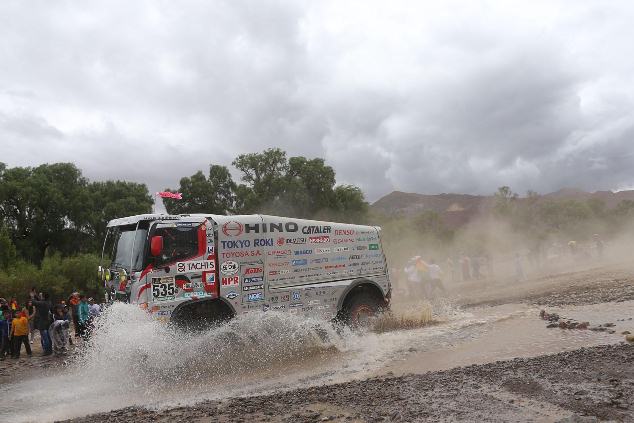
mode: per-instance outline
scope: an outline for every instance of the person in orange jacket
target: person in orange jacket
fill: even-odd
[[[29,357],[32,356],[32,352],[30,346],[28,338],[29,332],[29,324],[28,319],[26,316],[26,311],[24,310],[19,313],[17,317],[13,319],[11,329],[12,341],[14,346],[12,358],[19,358],[21,350],[21,345],[24,344],[25,346],[26,352]]]

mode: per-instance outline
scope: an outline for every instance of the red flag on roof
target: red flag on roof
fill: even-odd
[[[180,193],[176,193],[170,192],[164,191],[166,192],[157,192],[156,195],[161,197],[162,198],[168,198],[175,199],[179,200],[182,199],[182,194]]]

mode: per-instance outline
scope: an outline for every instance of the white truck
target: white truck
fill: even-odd
[[[106,288],[116,297],[146,309],[158,319],[189,327],[205,327],[254,310],[316,315],[341,319],[355,325],[362,324],[379,310],[389,306],[391,287],[378,227],[336,223],[261,215],[243,215],[229,216],[205,214],[176,215],[146,214],[110,220],[103,250],[100,274]]]

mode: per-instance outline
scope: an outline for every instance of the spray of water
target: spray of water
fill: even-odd
[[[400,319],[410,318],[418,323],[405,331],[394,330],[382,333],[370,331],[354,332],[321,319],[268,312],[243,315],[224,325],[201,332],[186,333],[155,321],[145,312],[134,306],[114,303],[98,319],[92,338],[69,360],[69,365],[18,383],[0,387],[0,395],[9,395],[12,399],[8,407],[0,411],[0,421],[45,421],[72,417],[134,405],[157,408],[191,404],[204,400],[258,394],[311,385],[337,382],[366,377],[385,363],[393,360],[395,352],[407,350],[412,343],[422,344],[441,333],[453,333],[461,314],[448,306],[433,318],[441,322],[432,328],[421,328],[431,315],[429,305],[411,308],[411,314],[395,314]]]

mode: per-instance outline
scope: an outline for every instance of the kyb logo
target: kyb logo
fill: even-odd
[[[222,231],[225,236],[237,236],[241,235],[244,231],[244,227],[241,223],[234,221],[229,221],[231,222],[226,222],[222,227]]]
[[[228,275],[232,275],[236,273],[239,269],[238,263],[234,261],[226,261],[221,264],[220,269],[222,274]]]

